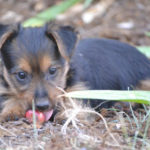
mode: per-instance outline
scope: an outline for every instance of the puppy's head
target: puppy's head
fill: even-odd
[[[34,98],[36,109],[40,111],[50,111],[55,107],[58,100],[58,96],[60,95],[60,90],[58,90],[58,87],[64,89],[66,85],[66,78],[69,68],[69,62],[74,51],[75,46],[77,41],[77,35],[73,28],[66,26],[61,27],[49,25],[45,25],[44,27],[34,28],[23,28],[21,25],[13,27],[5,26],[1,26],[0,29],[1,30],[0,49],[2,59],[3,67],[3,76],[6,83],[8,91],[10,91],[10,95],[16,98],[16,101],[26,101],[31,106],[32,101]]]

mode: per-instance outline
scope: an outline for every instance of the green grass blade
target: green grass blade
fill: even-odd
[[[66,94],[65,96],[79,99],[100,99],[109,100],[122,101],[133,102],[145,104],[150,104],[150,92],[148,91],[127,91],[111,90],[87,90],[83,91],[77,91],[71,92]]]
[[[86,8],[90,6],[93,0],[85,0],[84,7]]]
[[[149,37],[150,37],[150,32],[146,32],[145,35]]]
[[[44,11],[40,13],[36,16],[25,21],[23,24],[24,27],[35,26],[41,26],[45,24],[47,22],[53,19],[59,14],[65,11],[70,7],[74,5],[76,3],[80,1],[81,0],[67,0],[63,2],[58,5],[53,6]]]
[[[150,46],[140,46],[136,48],[140,51],[140,52],[144,54],[148,57],[150,58]]]

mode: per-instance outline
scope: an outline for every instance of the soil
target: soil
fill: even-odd
[[[145,116],[145,109],[139,109],[134,112],[134,116],[130,109],[127,115],[121,111],[117,112],[118,111],[104,109],[100,111],[104,118],[103,118],[97,114],[93,115],[88,111],[78,121],[76,120],[65,129],[65,125],[57,121],[53,122],[48,122],[43,125],[39,126],[37,130],[34,129],[33,125],[28,123],[25,118],[22,118],[18,121],[12,121],[0,124],[0,149],[41,149],[51,150],[49,149],[58,150],[97,150],[104,149],[102,150],[133,149],[149,149],[150,141],[149,143],[150,134],[150,130],[148,127],[146,139],[144,138],[145,128],[147,125],[146,121],[148,120]],[[150,13],[150,1],[148,0],[101,0],[102,1],[95,0],[89,7],[83,10],[83,4],[77,4],[62,15],[60,15],[56,18],[56,22],[60,24],[68,24],[77,28],[82,38],[89,37],[99,37],[116,39],[125,42],[138,46],[145,45],[150,45],[150,37],[146,36],[145,32],[150,32],[150,21],[149,17]],[[17,22],[22,22],[27,19],[34,16],[38,13],[55,4],[62,2],[59,0],[54,1],[42,0],[4,0],[0,0],[0,22],[2,23],[13,24]],[[86,16],[92,14],[92,18],[88,21]],[[138,124],[136,121],[135,116],[138,120]],[[103,9],[99,6],[102,6],[106,9]]]

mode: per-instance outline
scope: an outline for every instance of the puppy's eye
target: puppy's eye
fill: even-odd
[[[21,80],[25,80],[27,76],[27,73],[23,71],[19,72],[17,74],[17,79]]]
[[[56,73],[57,69],[58,68],[52,67],[49,68],[49,73],[50,75],[54,75]]]

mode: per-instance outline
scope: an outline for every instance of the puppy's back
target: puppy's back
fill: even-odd
[[[124,43],[115,40],[101,39],[85,39],[80,41],[77,47],[75,54],[72,59],[72,61],[76,69],[80,71],[79,75],[81,79],[87,83],[89,83],[89,86],[93,89],[107,89],[126,90],[129,88],[134,88],[139,81],[144,79],[150,77],[150,61],[134,47]]]

